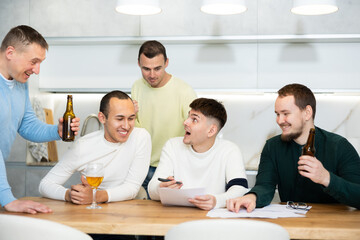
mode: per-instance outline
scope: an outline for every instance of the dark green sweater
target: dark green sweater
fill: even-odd
[[[281,202],[291,201],[311,203],[342,203],[360,209],[360,160],[359,155],[351,144],[344,138],[338,135],[316,127],[315,138],[316,157],[330,173],[330,185],[326,188],[319,184],[313,182],[309,179],[300,175],[297,168],[302,146],[293,141],[287,142],[283,142],[279,135],[272,138],[267,141],[262,151],[258,173],[256,179],[256,183],[249,193],[255,193],[257,197],[256,207],[262,207],[268,205],[272,199],[277,184]]]

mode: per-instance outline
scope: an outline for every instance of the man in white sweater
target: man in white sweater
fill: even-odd
[[[201,209],[208,210],[226,206],[226,200],[238,196],[243,196],[248,190],[248,184],[240,150],[234,143],[223,139],[217,138],[217,134],[225,124],[227,119],[226,111],[223,105],[214,99],[198,98],[189,105],[191,109],[187,119],[184,123],[185,133],[184,137],[179,137],[168,140],[162,150],[159,164],[153,177],[149,184],[149,193],[152,200],[160,200],[158,188],[188,188],[205,187],[207,194],[190,199],[189,202]],[[160,182],[157,178],[166,178],[171,181],[166,182]]]
[[[138,128],[134,128],[135,118],[136,118],[134,105],[131,99],[127,94],[120,91],[112,91],[103,97],[100,104],[100,111],[98,114],[98,118],[103,125],[103,129],[86,135],[75,142],[73,146],[41,181],[39,188],[40,193],[45,197],[72,202],[76,204],[90,204],[92,201],[92,190],[84,177],[85,173],[86,165],[91,162],[96,162],[103,163],[105,169],[104,178],[96,195],[96,202],[109,202],[127,200],[135,198],[147,173],[151,152],[151,141],[150,134],[144,129]],[[71,186],[71,189],[66,189],[63,185],[71,176],[76,171],[82,172],[81,184]]]

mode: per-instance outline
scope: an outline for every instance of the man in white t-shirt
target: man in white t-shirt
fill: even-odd
[[[223,139],[217,138],[217,135],[226,122],[227,118],[226,110],[222,104],[213,99],[200,98],[193,101],[190,105],[191,109],[184,123],[185,133],[184,137],[173,138],[167,141],[162,151],[159,164],[152,179],[149,184],[149,193],[152,200],[160,200],[158,188],[189,188],[204,187],[207,194],[190,199],[188,201],[200,209],[207,210],[226,206],[226,200],[234,197],[232,196],[243,196],[248,190],[248,184],[240,150],[234,143]],[[171,181],[166,182],[160,182],[157,178],[166,178]]]
[[[91,162],[97,162],[101,163],[105,166],[104,177],[99,189],[96,194],[96,202],[108,202],[128,200],[135,198],[146,175],[151,154],[151,138],[149,133],[144,129],[134,127],[136,115],[134,105],[131,99],[127,94],[120,91],[112,91],[103,97],[100,104],[100,111],[98,115],[99,120],[103,125],[103,129],[86,135],[75,142],[71,150],[65,153],[59,162],[42,180],[39,187],[40,193],[45,197],[72,202],[76,204],[90,204],[92,201],[92,190],[84,177],[85,173],[86,165]],[[82,172],[81,184],[73,185],[70,190],[62,186],[76,171]]]

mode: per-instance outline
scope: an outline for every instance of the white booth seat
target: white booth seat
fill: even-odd
[[[214,219],[212,220],[199,220],[182,223],[171,228],[165,235],[165,240],[224,240],[222,239],[231,240],[270,240],[289,240],[290,238],[288,233],[284,228],[277,224],[256,220],[234,219]]]
[[[90,236],[78,230],[62,224],[46,220],[28,217],[14,215],[0,214],[0,239],[7,240],[69,240],[93,240]]]

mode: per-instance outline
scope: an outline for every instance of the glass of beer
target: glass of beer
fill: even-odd
[[[85,172],[87,181],[92,188],[93,190],[93,200],[91,205],[86,208],[89,209],[101,209],[101,206],[97,205],[96,200],[96,193],[97,189],[101,183],[104,177],[104,167],[102,163],[89,163],[86,168]]]

